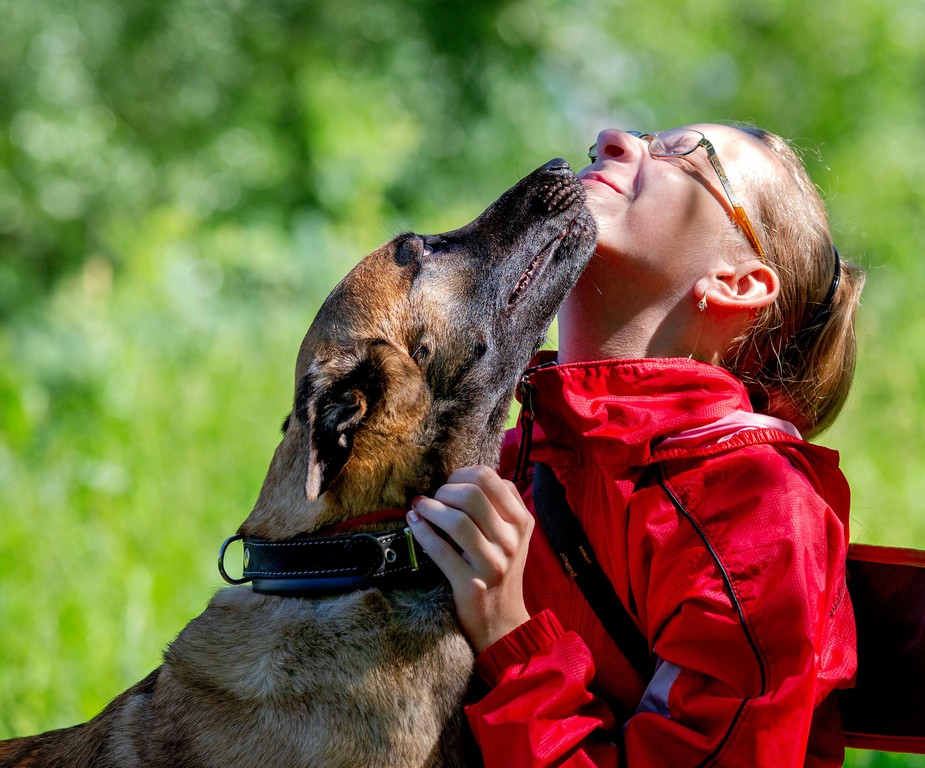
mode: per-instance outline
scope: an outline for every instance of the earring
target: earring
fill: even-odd
[[[701,313],[705,312],[707,308],[707,304],[706,295],[704,295],[697,304],[697,308]]]

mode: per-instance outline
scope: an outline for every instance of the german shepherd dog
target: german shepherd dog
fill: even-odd
[[[221,590],[165,651],[163,664],[85,724],[0,743],[0,766],[99,768],[240,768],[461,766],[475,763],[462,710],[470,679],[474,654],[455,623],[449,587],[404,529],[404,512],[415,495],[433,493],[456,467],[495,463],[513,392],[562,300],[577,280],[593,251],[596,233],[580,185],[565,161],[556,159],[521,180],[468,226],[440,235],[402,234],[368,255],[340,282],[323,304],[302,343],[296,363],[294,402],[255,506],[233,539],[244,539],[244,577],[254,582]]]

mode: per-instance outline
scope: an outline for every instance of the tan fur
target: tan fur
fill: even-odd
[[[454,467],[495,461],[513,386],[558,306],[593,250],[593,229],[578,183],[559,160],[517,184],[471,225],[441,236],[402,235],[370,254],[336,287],[319,311],[302,344],[296,362],[294,407],[255,505],[239,533],[281,541],[380,509],[405,509],[413,495],[433,492]],[[472,651],[455,624],[448,585],[425,590],[387,591],[372,589],[313,599],[256,594],[247,585],[221,590],[166,650],[163,665],[84,725],[0,743],[0,766],[96,768],[224,767],[241,768],[461,766],[478,763],[462,714],[473,662]]]

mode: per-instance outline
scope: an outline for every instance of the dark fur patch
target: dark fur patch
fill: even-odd
[[[294,415],[300,424],[304,426],[308,425],[308,408],[315,391],[314,381],[307,375],[301,378],[297,385],[294,404],[294,412],[286,419],[286,426],[288,429],[289,419]]]

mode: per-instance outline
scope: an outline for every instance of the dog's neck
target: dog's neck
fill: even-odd
[[[398,522],[403,520],[407,510],[400,508],[391,508],[371,512],[334,523],[329,524],[315,531],[313,535],[318,536],[326,536],[365,531],[384,527],[395,526]]]

